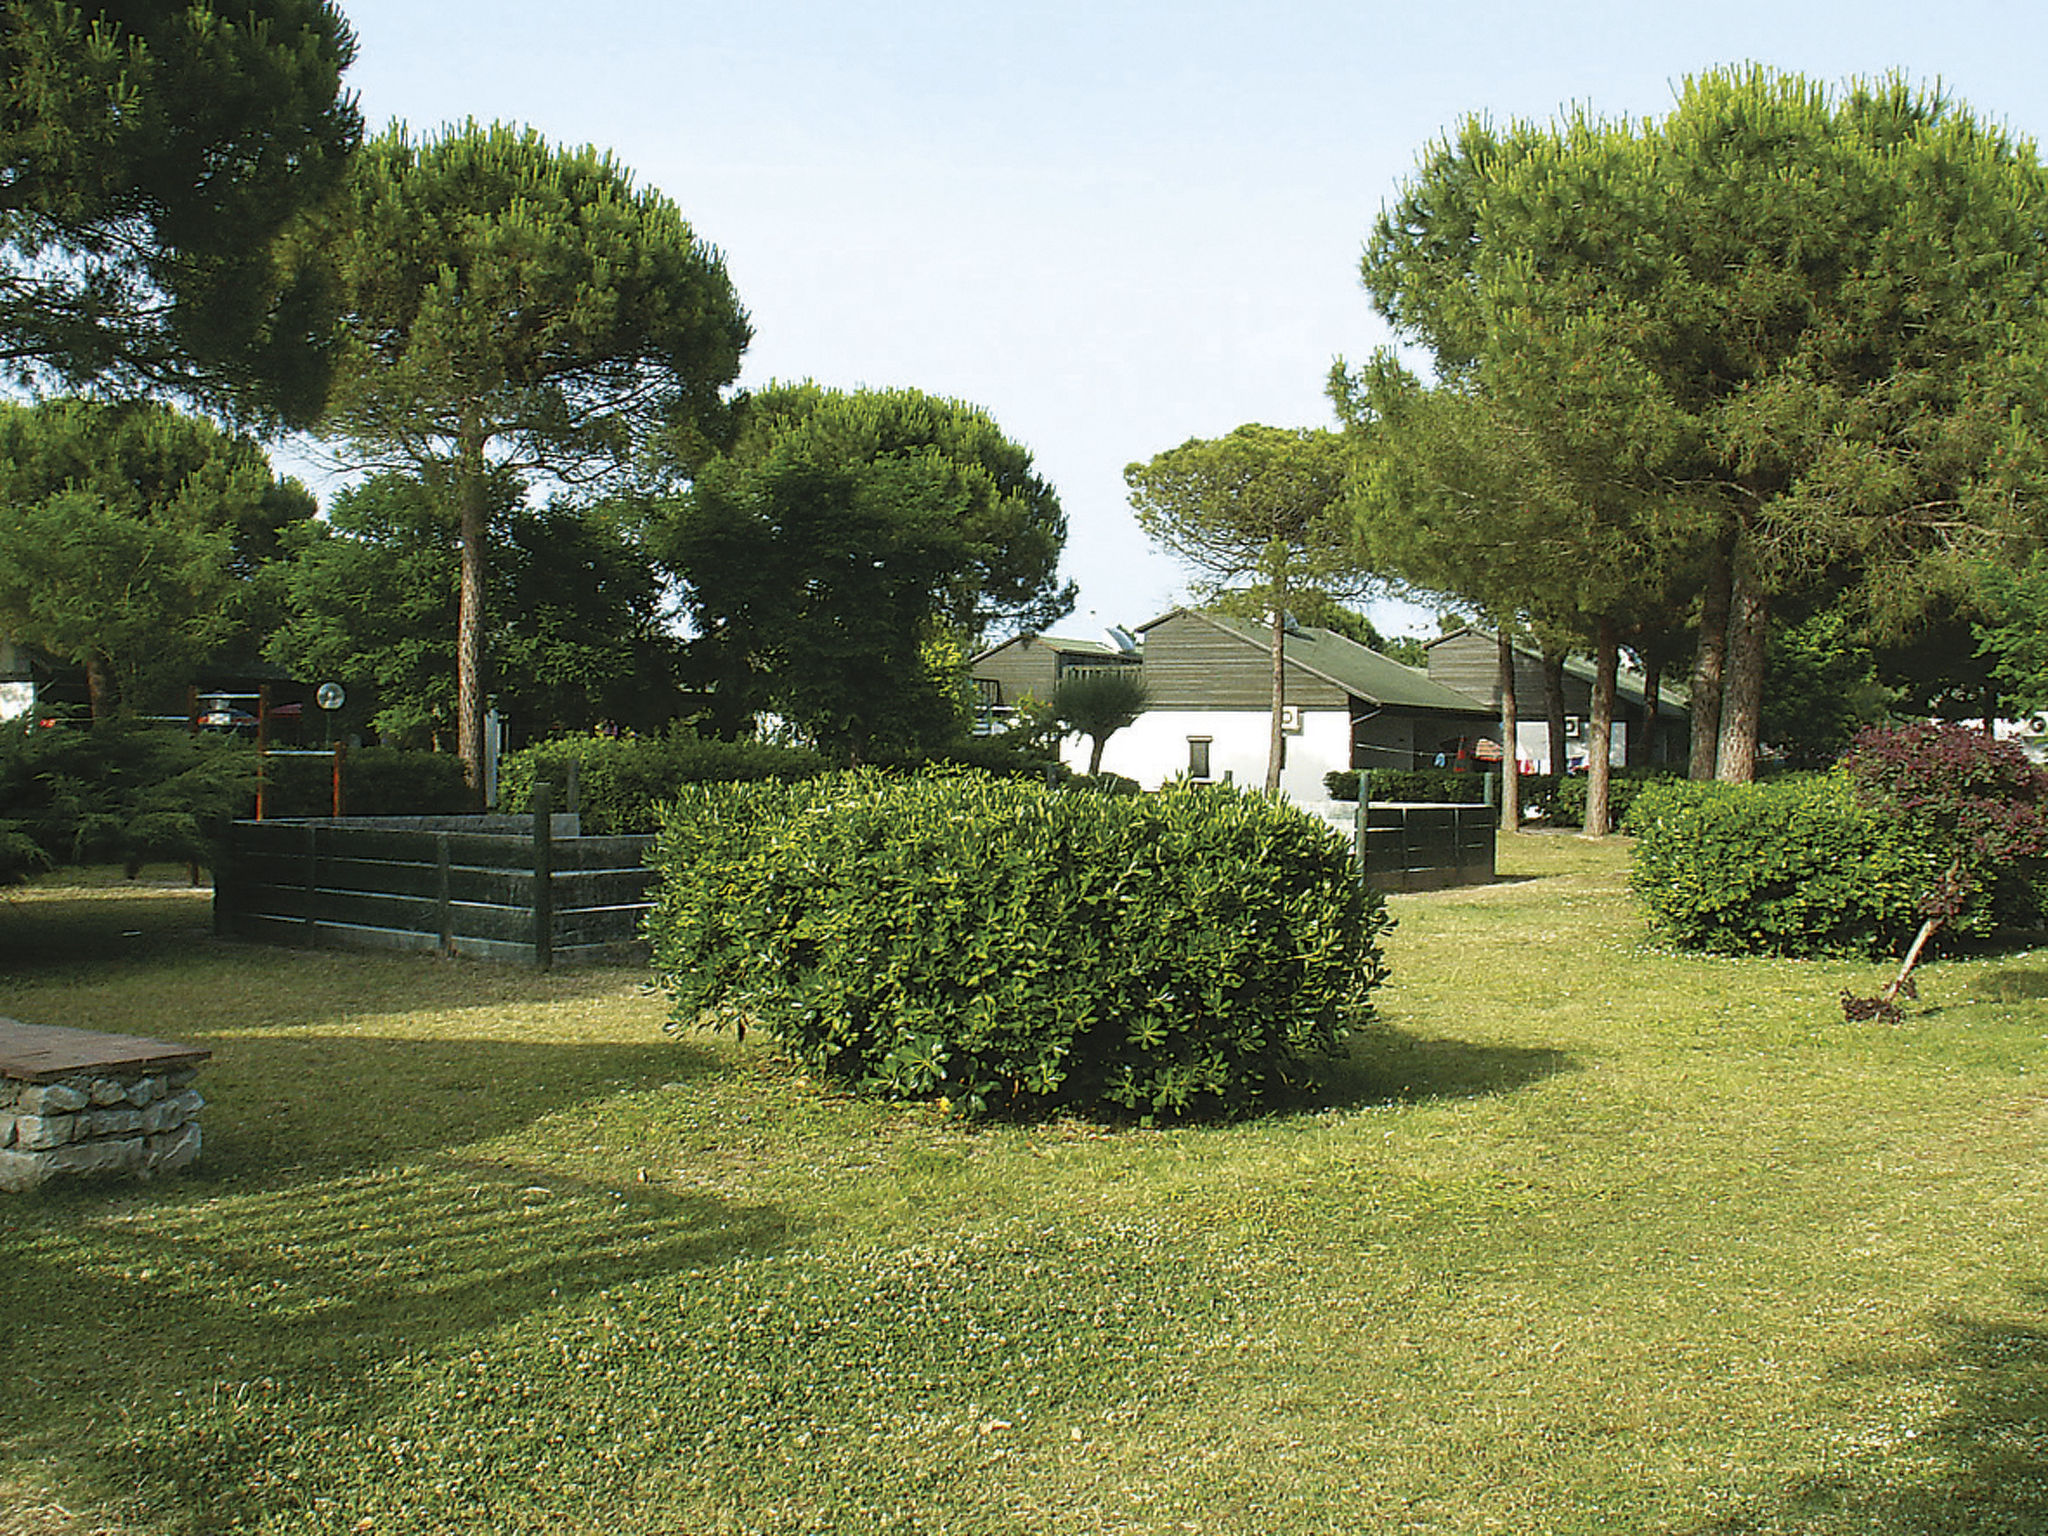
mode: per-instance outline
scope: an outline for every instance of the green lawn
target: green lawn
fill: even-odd
[[[1986,1533],[2048,1530],[2048,957],[2011,951],[1933,967],[1903,1028],[1842,1024],[1834,996],[1877,967],[1681,958],[1651,949],[1622,887],[1623,847],[1527,834],[1502,851],[1509,881],[1481,890],[1397,898],[1384,1032],[1331,1078],[1329,1108],[1250,1124],[1173,1130],[965,1127],[931,1110],[866,1105],[781,1068],[755,1037],[667,1039],[638,973],[526,973],[426,958],[296,954],[215,944],[202,897],[173,886],[39,891],[0,902],[0,1015],[208,1043],[206,1154],[180,1181],[51,1191],[0,1202],[0,1534],[190,1532],[1383,1532]]]

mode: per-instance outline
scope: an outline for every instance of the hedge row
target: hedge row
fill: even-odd
[[[826,762],[814,751],[750,741],[726,742],[678,730],[659,737],[581,735],[542,742],[507,755],[500,764],[499,808],[514,813],[530,811],[536,784],[551,784],[555,809],[567,809],[571,765],[575,765],[583,831],[590,835],[616,835],[653,832],[658,824],[658,807],[690,784],[722,782],[798,781],[825,773]]]
[[[1631,882],[1660,934],[1682,947],[1727,954],[1828,955],[1897,953],[1921,922],[1920,902],[1935,880],[1934,857],[1838,769],[1825,774],[1793,776],[1746,785],[1668,781],[1643,787],[1624,828],[1633,835]],[[1948,929],[1957,935],[1982,934],[1999,925],[2038,921],[2041,902],[2030,880],[2015,872],[1993,889],[1979,893]]]
[[[805,784],[687,785],[667,811],[654,854],[662,887],[649,927],[657,970],[673,999],[673,1024],[761,1023],[813,1068],[894,1097],[942,1097],[969,1114],[1110,1108],[1152,1116],[1244,1111],[1274,1102],[1308,1053],[1335,1051],[1372,1016],[1368,996],[1385,974],[1378,938],[1389,922],[1380,899],[1358,888],[1345,843],[1312,818],[1272,798],[1181,785],[1144,797],[1070,793],[1023,780],[960,772],[901,779],[863,772]]]

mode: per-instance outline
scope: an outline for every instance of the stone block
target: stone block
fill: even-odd
[[[162,1097],[164,1093],[164,1082],[160,1076],[145,1076],[130,1083],[126,1090],[127,1101],[138,1109]]]
[[[164,1135],[147,1138],[144,1171],[150,1173],[166,1173],[176,1171],[190,1164],[198,1156],[202,1140],[201,1127],[195,1122],[189,1122],[178,1130]]]
[[[61,1082],[57,1083],[28,1085],[17,1098],[16,1109],[23,1114],[38,1116],[50,1113],[67,1113],[87,1107],[91,1100],[88,1093],[72,1083]]]
[[[15,1117],[15,1142],[23,1150],[33,1152],[56,1148],[73,1140],[77,1117],[69,1115],[27,1115]]]
[[[101,1077],[92,1080],[87,1091],[94,1106],[108,1106],[126,1101],[128,1089],[126,1082],[110,1077]]]
[[[51,1154],[11,1150],[0,1150],[0,1192],[16,1193],[36,1189],[50,1176],[46,1161]]]
[[[146,1148],[142,1137],[76,1143],[55,1149],[45,1154],[49,1176],[106,1174],[140,1171],[146,1162]]]
[[[126,1107],[89,1110],[74,1117],[76,1124],[72,1140],[80,1140],[96,1137],[137,1134],[152,1129],[145,1122],[147,1110]]]
[[[13,1145],[15,1141],[15,1128],[18,1116],[9,1108],[0,1110],[0,1148]]]

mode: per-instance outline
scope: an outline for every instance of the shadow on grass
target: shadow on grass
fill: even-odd
[[[1977,978],[1972,993],[1979,1000],[1997,1003],[2010,1003],[2048,999],[2048,970],[2014,967],[1989,972]]]
[[[293,1033],[289,1035],[222,1035],[206,1040],[215,1053],[197,1084],[206,1097],[204,1152],[190,1175],[203,1183],[261,1185],[377,1167],[515,1134],[546,1116],[605,1100],[612,1115],[619,1097],[692,1081],[725,1069],[709,1044],[689,1040],[576,1043]]]
[[[804,1226],[772,1206],[603,1186],[449,1159],[156,1209],[145,1224],[96,1210],[89,1192],[34,1204],[32,1218],[0,1230],[8,1271],[11,1354],[36,1366],[0,1406],[0,1444],[16,1457],[49,1458],[81,1494],[104,1501],[138,1489],[158,1511],[170,1504],[182,1529],[239,1528],[274,1513],[295,1437],[317,1434],[357,1440],[377,1433],[424,1375],[473,1350],[481,1360],[539,1317],[578,1315],[606,1292],[777,1250],[804,1237]]]
[[[1317,1106],[1351,1108],[1373,1104],[1467,1098],[1515,1091],[1558,1074],[1579,1069],[1579,1062],[1567,1052],[1547,1048],[1495,1045],[1448,1038],[1426,1038],[1391,1031],[1371,1033],[1356,1044],[1347,1058],[1317,1066],[1312,1094]]]
[[[2048,1530],[2048,1287],[2035,1287],[2028,1297],[2030,1316],[1999,1319],[1950,1319],[1948,1345],[1930,1366],[1904,1367],[1888,1363],[1850,1369],[1882,1386],[1907,1373],[1919,1384],[1931,1375],[1950,1397],[1949,1410],[1909,1439],[1844,1467],[1840,1476],[1799,1486],[1774,1503],[1697,1529],[1695,1536],[1786,1536],[1795,1532],[1849,1530],[1892,1536],[2007,1536]]]

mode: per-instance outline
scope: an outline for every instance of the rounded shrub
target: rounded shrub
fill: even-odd
[[[1659,933],[1682,947],[1727,954],[1827,955],[1895,952],[1920,923],[1919,903],[1932,875],[1930,856],[1842,771],[1741,785],[1666,780],[1642,786],[1624,826],[1633,836],[1631,882]],[[1988,904],[1977,926],[1988,922]]]
[[[1246,1111],[1273,1102],[1305,1055],[1334,1051],[1371,1018],[1369,995],[1385,974],[1379,939],[1388,922],[1381,900],[1358,887],[1343,840],[1279,799],[1187,785],[1140,798],[1077,792],[965,772],[902,779],[860,772],[797,785],[686,786],[667,809],[654,853],[662,888],[648,927],[676,1025],[760,1022],[811,1067],[893,1097],[943,1097],[970,1114],[1106,1108],[1163,1116]]]

